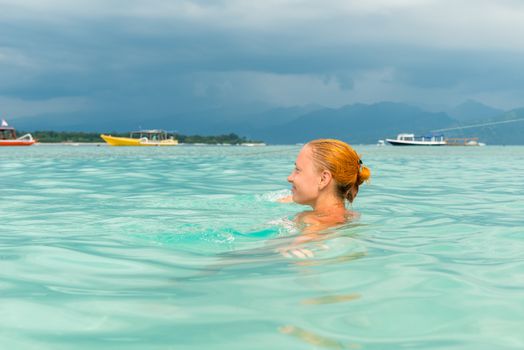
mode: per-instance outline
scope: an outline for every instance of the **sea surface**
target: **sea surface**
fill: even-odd
[[[301,146],[242,147],[238,146],[182,146],[167,148],[114,148],[103,146],[38,145],[30,147],[0,147],[0,349],[357,349],[524,349],[524,147],[466,147],[410,148],[354,146],[372,172],[371,183],[363,185],[352,209],[362,214],[359,219],[325,232],[325,240],[304,246],[315,254],[312,258],[284,257],[278,250],[288,246],[300,233],[292,218],[307,207],[275,202],[290,191],[286,180]]]

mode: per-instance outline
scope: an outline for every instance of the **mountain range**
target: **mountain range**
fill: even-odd
[[[334,109],[330,108],[319,108],[305,113],[287,121],[257,128],[246,128],[238,125],[234,130],[255,139],[260,139],[270,143],[282,144],[293,143],[304,143],[311,139],[328,137],[341,139],[351,143],[366,144],[376,143],[378,139],[393,138],[399,133],[413,133],[419,135],[426,135],[432,133],[442,133],[449,137],[478,137],[480,142],[503,145],[518,144],[524,144],[524,108],[505,111],[488,106],[475,101],[469,100],[446,112],[433,112],[403,103],[383,102],[372,104],[353,104]],[[268,118],[274,113],[267,111]]]
[[[480,141],[489,144],[524,144],[524,108],[505,111],[471,100],[450,109],[438,112],[430,111],[404,103],[382,102],[371,104],[358,103],[335,108],[328,108],[317,105],[272,108],[262,104],[210,109],[153,117],[128,115],[122,116],[115,115],[94,117],[84,114],[41,115],[34,117],[15,118],[9,121],[21,130],[92,131],[102,132],[127,131],[143,128],[161,128],[184,134],[217,135],[233,132],[251,139],[261,140],[270,144],[286,144],[303,143],[316,138],[338,138],[354,144],[374,144],[380,139],[393,138],[399,133],[413,133],[421,135],[444,129],[443,133],[448,137],[478,137]]]

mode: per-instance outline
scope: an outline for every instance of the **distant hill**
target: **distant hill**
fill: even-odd
[[[272,144],[286,144],[303,143],[315,138],[328,137],[340,138],[351,143],[376,143],[378,139],[393,137],[402,132],[411,132],[417,134],[426,134],[433,130],[497,122],[511,119],[524,118],[524,108],[516,109],[506,112],[472,101],[467,101],[455,108],[455,118],[444,112],[431,112],[404,103],[383,102],[372,104],[363,104],[359,103],[336,108],[328,108],[316,105],[274,108],[259,104],[251,106],[241,105],[233,107],[174,112],[169,115],[158,115],[153,112],[149,115],[113,115],[109,112],[86,112],[68,113],[19,118],[8,118],[8,122],[20,130],[39,130],[101,132],[123,132],[142,128],[147,129],[158,128],[184,134],[212,135],[233,133]],[[507,123],[446,131],[445,135],[449,137],[479,137],[480,141],[490,144],[524,144],[524,122]]]
[[[387,137],[393,137],[402,132],[411,132],[419,134],[424,134],[431,130],[457,125],[456,121],[450,118],[447,114],[428,112],[416,107],[401,103],[384,102],[375,104],[359,104],[349,105],[336,109],[325,108],[305,114],[291,121],[255,132],[253,136],[271,143],[302,143],[312,139],[329,137],[342,139],[352,143],[376,143],[378,139],[383,139]]]
[[[450,116],[460,122],[469,122],[473,121],[484,120],[496,117],[502,115],[506,111],[489,106],[473,100],[468,100],[463,103],[457,106],[448,112]]]
[[[311,104],[303,106],[283,107],[268,109],[257,113],[245,115],[245,119],[243,123],[246,128],[262,128],[284,123],[289,122],[299,117],[312,112],[324,109],[325,107],[318,105]]]
[[[511,145],[524,144],[524,108],[518,108],[505,113],[497,117],[483,120],[468,124],[466,128],[457,130],[447,131],[444,133],[449,137],[478,137],[480,141],[492,145]]]

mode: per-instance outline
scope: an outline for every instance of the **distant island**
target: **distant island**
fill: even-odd
[[[88,132],[56,131],[34,131],[30,133],[41,143],[100,143],[104,142],[100,137],[100,133]],[[245,137],[242,137],[234,133],[210,136],[192,135],[185,135],[174,133],[173,135],[180,143],[189,144],[228,144],[235,145],[249,143],[262,143],[262,141],[254,140],[250,140]],[[112,132],[111,135],[115,136],[128,137],[130,133]],[[25,134],[25,131],[19,131],[18,134]]]
[[[457,106],[432,110],[404,103],[384,101],[370,104],[356,103],[333,108],[316,105],[281,107],[260,107],[253,106],[253,110],[236,110],[232,107],[225,107],[221,109],[196,111],[191,116],[173,115],[165,119],[153,118],[146,123],[163,128],[176,128],[188,136],[179,134],[175,135],[180,143],[236,144],[249,143],[253,140],[262,140],[268,144],[291,144],[304,143],[316,138],[337,138],[352,144],[376,144],[378,140],[395,137],[400,133],[413,133],[420,136],[443,133],[447,138],[478,138],[480,142],[490,145],[524,145],[524,107],[507,110],[498,109],[473,100],[469,100]],[[58,114],[44,118],[38,116],[15,119],[11,123],[21,130],[70,130],[73,126],[77,130],[118,130],[113,135],[125,135],[121,131],[134,129],[136,125],[144,125],[143,116],[123,120],[97,119],[84,120],[82,115],[66,115]],[[97,133],[64,132],[60,133],[47,131],[32,133],[40,142],[102,142]],[[68,124],[68,120],[75,120],[74,125]]]

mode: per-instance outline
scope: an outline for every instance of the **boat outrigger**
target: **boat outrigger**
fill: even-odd
[[[108,144],[112,146],[174,146],[178,144],[178,140],[174,139],[174,136],[169,136],[167,132],[163,130],[140,130],[131,132],[129,137],[119,137],[103,134],[99,136]]]
[[[9,127],[8,123],[3,119],[0,125],[0,146],[29,146],[33,145],[36,141],[29,132],[21,137],[16,138],[16,131],[13,127]]]

